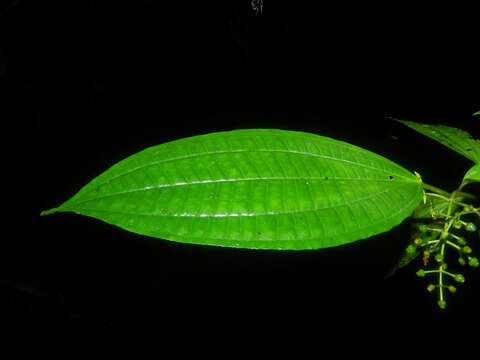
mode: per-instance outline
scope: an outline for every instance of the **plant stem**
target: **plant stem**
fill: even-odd
[[[455,248],[458,250],[462,249],[457,245],[447,240],[446,243]]]
[[[442,301],[444,300],[443,293],[443,272],[444,272],[442,263],[441,265],[440,263],[439,272],[439,295],[440,301]],[[442,257],[444,256],[445,244],[446,243],[443,243],[441,249],[441,253]]]
[[[423,188],[444,196],[448,198],[450,198],[451,195],[452,194],[442,189],[432,185],[422,182],[422,184]],[[459,191],[455,192],[457,193],[455,194],[461,197],[472,199],[477,199],[477,196],[476,196],[472,194]]]
[[[444,190],[429,184],[422,182],[422,185],[424,189],[429,190],[442,195],[446,197],[450,197],[451,194],[448,192]]]

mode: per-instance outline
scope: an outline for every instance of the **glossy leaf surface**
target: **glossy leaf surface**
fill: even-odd
[[[466,131],[455,128],[442,125],[436,125],[424,124],[396,119],[395,120],[439,142],[476,163],[480,163],[480,141],[475,139]]]
[[[308,133],[268,129],[254,129],[215,133],[187,138],[152,147],[124,159],[94,179],[60,207],[41,213],[46,214],[69,211],[96,218],[136,233],[179,242],[246,248],[273,249],[315,249],[336,246],[387,231],[410,215],[420,202],[423,194],[421,180],[407,170],[391,161],[368,151],[341,141]]]

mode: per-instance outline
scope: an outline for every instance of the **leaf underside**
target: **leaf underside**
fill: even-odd
[[[480,163],[480,141],[475,139],[467,132],[456,128],[443,125],[436,125],[424,124],[396,119],[395,120],[423,134],[424,135],[433,139],[471,160],[476,163]]]
[[[308,133],[269,129],[252,129],[207,134],[174,141],[146,149],[121,161],[91,181],[69,200],[57,208],[42,212],[42,215],[58,212],[71,212],[96,218],[136,233],[162,239],[188,243],[245,248],[272,249],[319,249],[344,244],[389,230],[409,216],[421,201],[423,192],[420,180],[407,170],[391,161],[373,153],[347,143]]]

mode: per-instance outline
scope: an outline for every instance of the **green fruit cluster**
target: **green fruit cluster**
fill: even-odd
[[[427,285],[427,291],[431,292],[438,291],[439,299],[437,303],[440,308],[445,309],[447,304],[444,291],[447,290],[451,293],[455,293],[457,289],[455,286],[446,283],[448,278],[458,283],[464,283],[465,279],[464,275],[460,273],[453,273],[447,270],[447,264],[446,259],[447,249],[452,249],[458,253],[458,263],[462,266],[479,267],[480,263],[479,259],[472,255],[472,250],[464,236],[460,236],[463,231],[465,235],[478,231],[475,223],[471,222],[466,222],[461,219],[464,215],[475,213],[480,217],[480,211],[471,205],[464,204],[455,200],[455,191],[450,198],[443,198],[456,206],[447,206],[445,210],[431,209],[431,219],[427,224],[423,223],[417,226],[415,237],[412,243],[407,246],[406,255],[412,258],[419,254],[423,254],[423,267],[416,272],[417,277],[425,277],[429,275],[436,275],[437,283]],[[426,193],[431,196],[439,197],[438,194]]]

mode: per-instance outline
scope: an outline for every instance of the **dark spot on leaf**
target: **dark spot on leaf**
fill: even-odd
[[[389,180],[391,180],[395,177],[391,175],[387,178],[389,178]]]
[[[471,148],[467,148],[466,151],[472,151],[472,149]]]
[[[328,180],[330,178],[326,177],[325,176],[325,180]]]

